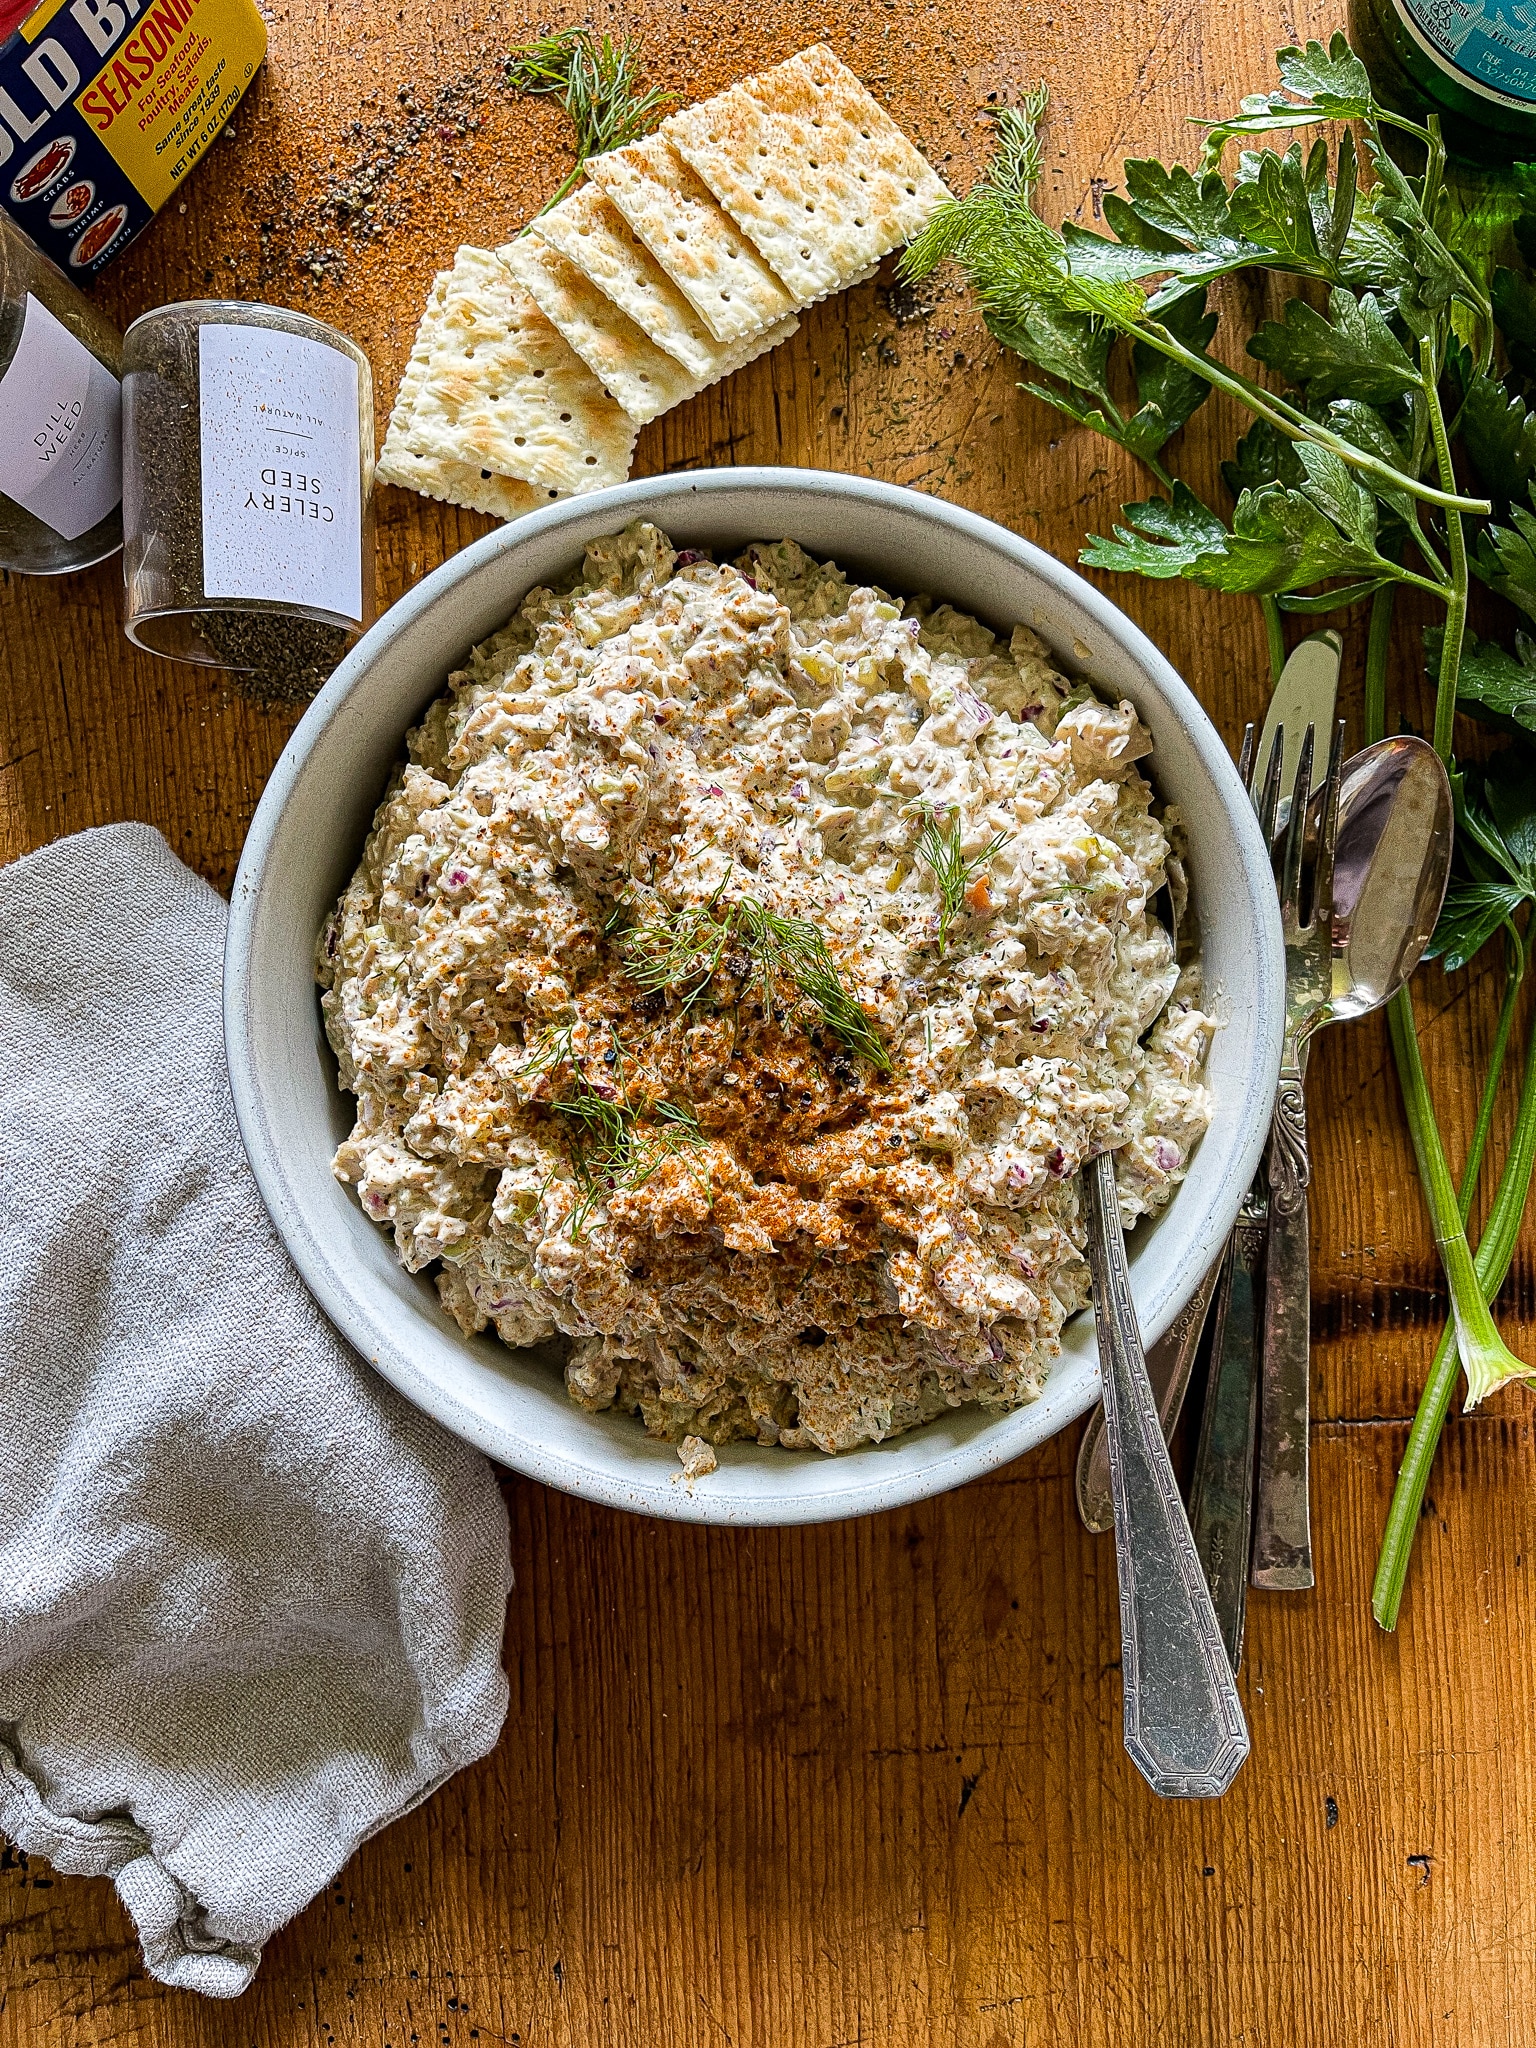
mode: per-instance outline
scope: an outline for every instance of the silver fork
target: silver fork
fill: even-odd
[[[1310,1375],[1310,1247],[1307,1196],[1310,1174],[1304,1078],[1307,1027],[1328,998],[1332,981],[1333,868],[1342,764],[1343,721],[1335,727],[1321,800],[1310,906],[1303,918],[1303,885],[1309,805],[1315,732],[1310,726],[1301,750],[1285,841],[1279,892],[1286,959],[1286,1015],[1280,1079],[1268,1158],[1270,1192],[1252,1585],[1265,1590],[1305,1589],[1314,1584],[1310,1534],[1309,1437]]]

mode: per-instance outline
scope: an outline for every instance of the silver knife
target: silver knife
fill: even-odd
[[[1227,1269],[1219,1296],[1206,1399],[1191,1495],[1191,1524],[1221,1630],[1235,1671],[1241,1659],[1252,1534],[1258,1401],[1264,1291],[1263,1266],[1269,1214],[1267,1178],[1262,1163],[1243,1201],[1227,1257]],[[1280,789],[1294,776],[1306,726],[1331,731],[1342,650],[1341,636],[1330,630],[1308,636],[1293,650],[1276,685],[1254,763],[1254,790],[1262,789],[1276,730],[1285,730]]]
[[[1285,736],[1280,783],[1282,793],[1276,819],[1276,834],[1284,830],[1289,820],[1290,799],[1305,733],[1310,724],[1322,735],[1332,732],[1343,641],[1337,630],[1325,629],[1302,639],[1291,652],[1274,687],[1254,759],[1254,788],[1262,787],[1275,733],[1283,727]],[[1314,786],[1320,789],[1327,771],[1327,747],[1314,750]]]
[[[1288,793],[1294,781],[1302,742],[1308,723],[1330,730],[1342,651],[1342,637],[1330,628],[1305,637],[1291,652],[1273,691],[1254,760],[1256,786],[1261,786],[1276,731],[1284,727],[1284,749],[1280,788]],[[1164,1337],[1147,1351],[1146,1363],[1165,1438],[1170,1440],[1179,1417],[1212,1297],[1226,1260],[1222,1255]],[[1106,1533],[1113,1527],[1102,1409],[1093,1410],[1080,1444],[1075,1493],[1081,1519],[1092,1534]],[[1246,1218],[1256,1200],[1260,1241],[1267,1225],[1267,1191],[1261,1169],[1243,1207]],[[1234,1638],[1240,1645],[1244,1595],[1238,1591],[1235,1625],[1230,1625],[1231,1598],[1225,1611],[1217,1597],[1218,1618],[1230,1651]],[[1252,1490],[1242,1511],[1242,1580],[1246,1580]],[[1210,1543],[1225,1546],[1239,1533],[1227,1527],[1231,1513],[1221,1510],[1222,1528],[1209,1531]],[[1241,1370],[1250,1379],[1256,1368],[1258,1333],[1253,1331]],[[1242,1300],[1230,1320],[1233,1343],[1239,1344],[1245,1326]],[[1283,827],[1290,813],[1287,794],[1277,817],[1277,830]],[[1212,1490],[1212,1503],[1230,1498],[1230,1484]],[[1245,1438],[1250,1469],[1252,1464],[1252,1426]],[[1213,1349],[1211,1367],[1214,1385],[1220,1359]],[[1201,1548],[1202,1561],[1211,1569],[1206,1548]],[[1201,1528],[1195,1525],[1197,1548],[1201,1547]]]

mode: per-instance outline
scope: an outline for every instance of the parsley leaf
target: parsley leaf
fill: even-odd
[[[997,339],[1046,372],[1111,404],[1106,378],[1109,355],[1114,339],[1114,330],[1084,314],[1037,302],[1013,322],[994,318],[989,324]]]
[[[1529,383],[1536,382],[1536,282],[1509,268],[1500,267],[1495,270],[1491,283],[1490,294],[1495,322],[1503,338],[1513,368],[1520,377]]]
[[[1124,525],[1116,525],[1111,541],[1094,534],[1078,558],[1088,566],[1131,571],[1163,580],[1177,575],[1210,589],[1268,594],[1289,592],[1335,576],[1365,577],[1374,582],[1383,565],[1372,543],[1374,509],[1366,492],[1353,502],[1348,493],[1359,490],[1337,459],[1330,457],[1308,473],[1302,492],[1275,485],[1241,491],[1230,530],[1180,482],[1171,500],[1156,499],[1123,506]],[[1347,599],[1341,592],[1332,596],[1328,608]]]
[[[1171,501],[1159,498],[1125,504],[1122,508],[1123,523],[1113,527],[1113,540],[1090,534],[1078,560],[1085,565],[1136,573],[1159,580],[1182,576],[1200,557],[1226,545],[1227,527],[1181,482],[1175,483]]]
[[[1532,779],[1530,755],[1515,744],[1505,748],[1486,764],[1482,776],[1482,797],[1512,862],[1511,877],[1521,882],[1528,894],[1536,895],[1536,810],[1532,803]]]
[[[1373,139],[1369,146],[1376,182],[1372,196],[1374,213],[1397,233],[1413,271],[1413,290],[1401,293],[1398,308],[1410,320],[1414,304],[1430,313],[1444,308],[1451,299],[1461,299],[1479,313],[1482,306],[1466,273],[1424,215],[1417,190],[1383,146]]]
[[[1329,295],[1329,317],[1325,317],[1298,297],[1286,302],[1284,322],[1267,321],[1248,343],[1248,352],[1317,399],[1349,397],[1377,404],[1390,401],[1419,386],[1419,371],[1389,328],[1379,300],[1369,293],[1359,297],[1336,287]]]
[[[1512,527],[1490,525],[1479,535],[1477,569],[1490,587],[1536,619],[1536,515],[1525,506],[1511,507]]]
[[[1182,428],[1210,395],[1211,385],[1202,377],[1138,340],[1132,345],[1132,361],[1142,412],[1153,412],[1163,426],[1156,448]],[[1207,311],[1205,290],[1198,288],[1169,307],[1163,317],[1163,325],[1188,347],[1203,355],[1217,331],[1218,315]]]
[[[1327,48],[1313,39],[1301,49],[1291,45],[1277,52],[1277,64],[1284,85],[1292,92],[1310,101],[1319,113],[1335,121],[1367,120],[1375,110],[1369,75],[1363,62],[1351,49],[1344,33],[1335,31]]]
[[[1318,223],[1319,240],[1331,264],[1337,267],[1341,261],[1352,230],[1358,195],[1358,160],[1352,134],[1346,128],[1339,142],[1336,182],[1330,200],[1326,180],[1327,163],[1326,150],[1319,145],[1322,157],[1322,181],[1320,194],[1314,196],[1314,211],[1320,196],[1326,218]]]
[[[1279,433],[1267,420],[1258,420],[1246,435],[1237,440],[1234,459],[1222,462],[1221,469],[1223,478],[1235,501],[1246,490],[1257,490],[1273,482],[1296,488],[1303,482],[1304,474],[1294,441]]]
[[[1363,551],[1374,555],[1377,530],[1376,501],[1374,495],[1358,482],[1338,456],[1313,444],[1302,444],[1297,451],[1307,479],[1301,493],[1323,512],[1342,533]]]
[[[1230,535],[1221,550],[1200,555],[1183,573],[1206,588],[1273,595],[1299,589],[1331,577],[1369,574],[1382,566],[1373,546],[1340,529],[1313,497],[1272,484],[1258,491],[1245,491],[1236,503]],[[1326,499],[1328,491],[1309,476],[1309,486]]]
[[[1463,639],[1458,678],[1458,702],[1488,722],[1536,732],[1536,642],[1523,632],[1516,631],[1514,653],[1491,641],[1480,641],[1468,631]],[[1443,641],[1443,626],[1425,630],[1424,641],[1430,676],[1437,674]]]
[[[1206,147],[1208,156],[1218,155],[1226,139],[1238,135],[1306,125],[1322,120],[1369,120],[1376,112],[1367,71],[1341,32],[1335,32],[1327,48],[1312,40],[1302,50],[1290,45],[1277,54],[1283,84],[1302,99],[1288,99],[1283,92],[1244,96],[1239,115],[1212,125]]]
[[[1479,478],[1488,494],[1507,503],[1523,501],[1536,477],[1536,412],[1528,411],[1519,398],[1507,395],[1502,385],[1489,376],[1473,376],[1467,389],[1461,413],[1461,437]]]
[[[1423,957],[1441,959],[1447,972],[1454,972],[1468,964],[1494,934],[1512,917],[1526,899],[1525,890],[1516,883],[1476,881],[1457,878],[1449,885],[1435,930]]]
[[[1354,290],[1373,290],[1394,310],[1413,295],[1417,285],[1413,267],[1396,234],[1376,210],[1374,190],[1357,193],[1350,225],[1337,261],[1341,281]]]
[[[1182,254],[1186,245],[1140,217],[1124,197],[1114,193],[1106,193],[1102,201],[1103,216],[1118,241],[1126,245],[1163,253]]]
[[[1065,261],[1071,275],[1088,283],[1124,286],[1173,268],[1186,277],[1210,267],[1200,259],[1113,241],[1067,220],[1062,226],[1061,240]]]
[[[1328,404],[1327,420],[1330,427],[1353,445],[1367,450],[1400,472],[1409,460],[1392,429],[1380,411],[1358,399],[1335,399]],[[1377,497],[1404,521],[1410,516],[1410,502],[1405,492],[1377,486]]]
[[[1230,218],[1241,236],[1279,258],[1281,264],[1314,274],[1330,268],[1320,247],[1299,145],[1293,145],[1282,158],[1267,150],[1257,158],[1257,175],[1236,184],[1230,199]]]
[[[1155,312],[1180,300],[1193,283],[1272,258],[1266,247],[1234,233],[1229,219],[1226,187],[1214,172],[1198,178],[1180,165],[1170,169],[1153,160],[1132,160],[1125,165],[1127,197],[1105,201],[1105,216],[1120,238],[1115,243],[1071,223],[1064,224],[1063,237],[1074,272],[1117,281],[1138,280],[1167,272],[1170,278],[1153,296],[1148,307]]]
[[[1226,185],[1218,173],[1211,171],[1197,177],[1183,166],[1166,167],[1156,160],[1131,159],[1124,166],[1127,205],[1138,222],[1185,247],[1211,250],[1226,245],[1237,247],[1241,241],[1232,233]]]

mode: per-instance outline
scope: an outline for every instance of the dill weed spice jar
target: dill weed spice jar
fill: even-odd
[[[160,308],[133,322],[124,340],[124,567],[127,635],[149,652],[233,671],[247,693],[270,702],[297,702],[313,694],[373,615],[373,394],[368,360],[353,342],[317,320],[285,309],[240,302],[194,301]]]
[[[109,557],[121,544],[120,385],[121,340],[116,330],[4,214],[0,214],[0,569],[41,576],[83,568]]]

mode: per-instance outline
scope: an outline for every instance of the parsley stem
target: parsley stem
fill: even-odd
[[[1406,474],[1313,421],[1280,398],[1201,353],[1190,349],[1158,321],[1132,321],[1126,324],[1127,331],[1231,397],[1293,441],[1309,441],[1332,452],[1348,466],[1371,478],[1383,489],[1406,494],[1445,511],[1489,515],[1492,501],[1462,496]]]
[[[1467,1405],[1472,1407],[1511,1378],[1527,1376],[1530,1370],[1504,1343],[1494,1323],[1469,1247],[1456,1187],[1452,1180],[1424,1072],[1414,1021],[1410,991],[1406,986],[1390,1001],[1387,1015],[1405,1108],[1423,1190],[1450,1293],[1456,1345],[1468,1377]]]
[[[1497,1093],[1507,1053],[1518,998],[1528,964],[1522,939],[1512,922],[1506,927],[1506,956],[1505,989],[1474,1130],[1463,1173],[1459,1205],[1464,1225],[1469,1217],[1491,1127]]]
[[[1283,617],[1277,598],[1272,595],[1261,595],[1259,600],[1265,623],[1272,685],[1278,682],[1287,657]]]
[[[1464,530],[1459,512],[1447,496],[1445,518],[1450,577],[1437,686],[1434,731],[1434,749],[1449,767],[1451,760],[1460,663],[1467,613],[1468,589],[1468,563]],[[1421,345],[1421,374],[1437,468],[1443,486],[1454,487],[1455,473],[1438,387],[1438,366],[1433,341],[1428,336]]]
[[[1381,585],[1373,597],[1370,611],[1365,671],[1365,694],[1364,717],[1366,743],[1372,744],[1386,736],[1386,683],[1395,601],[1395,586],[1389,582]]]
[[[1396,1626],[1419,1516],[1432,1464],[1460,1371],[1455,1322],[1442,1335],[1409,1435],[1387,1519],[1372,1590],[1372,1611],[1384,1631]],[[1513,1259],[1536,1159],[1536,1032],[1531,1032],[1516,1120],[1516,1134],[1478,1248],[1475,1269],[1478,1286],[1490,1300],[1502,1285]],[[1470,1197],[1470,1173],[1463,1181],[1462,1199]]]

